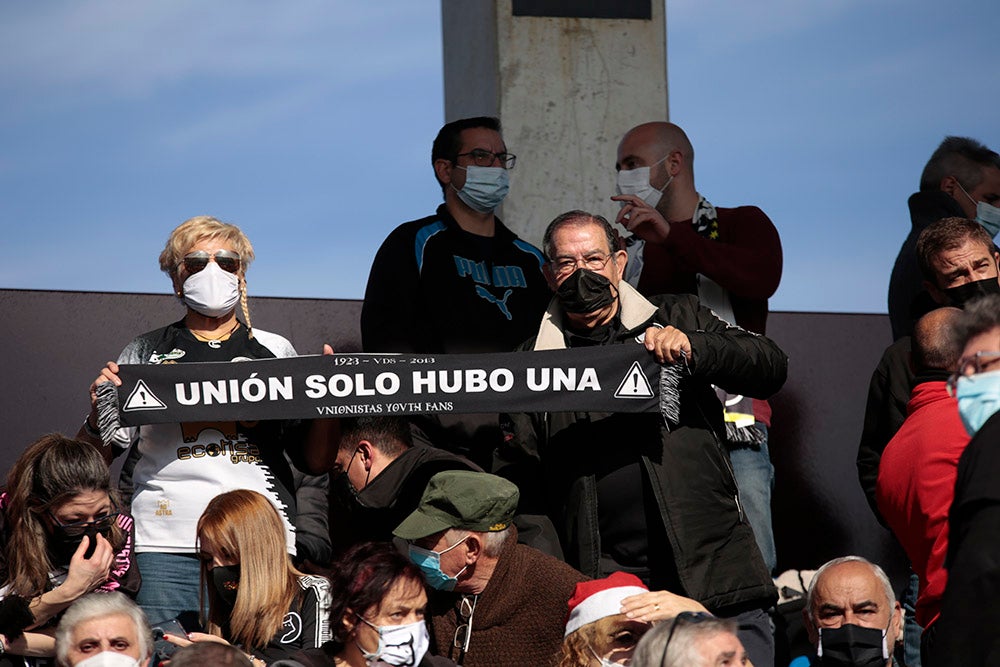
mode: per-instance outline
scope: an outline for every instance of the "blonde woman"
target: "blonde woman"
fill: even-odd
[[[199,520],[197,529],[201,572],[202,590],[207,591],[208,616],[204,623],[207,633],[191,633],[189,641],[227,641],[243,649],[257,666],[287,658],[294,652],[316,648],[331,638],[329,625],[330,605],[330,586],[326,578],[302,573],[295,569],[284,547],[283,527],[277,512],[269,500],[255,491],[242,489],[221,494],[210,502]],[[168,634],[167,640],[182,646],[190,642]]]
[[[158,262],[186,310],[181,320],[139,336],[127,345],[116,362],[108,362],[90,388],[92,409],[78,435],[99,447],[108,462],[121,451],[129,452],[123,467],[123,486],[132,486],[131,508],[136,519],[137,562],[142,571],[157,573],[143,585],[137,600],[154,624],[186,613],[197,614],[199,569],[194,540],[197,521],[211,497],[231,488],[252,488],[265,495],[279,511],[288,548],[294,552],[294,506],[291,471],[284,450],[305,473],[319,466],[311,456],[323,446],[322,438],[307,440],[304,426],[287,422],[271,421],[175,423],[119,429],[111,446],[103,446],[98,429],[97,386],[105,381],[121,386],[117,364],[161,364],[232,361],[293,356],[296,352],[285,338],[252,327],[247,301],[246,272],[255,254],[249,239],[238,227],[204,215],[186,221],[172,231]]]

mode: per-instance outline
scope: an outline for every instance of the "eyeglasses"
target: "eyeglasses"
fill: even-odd
[[[696,625],[716,618],[712,614],[705,612],[697,612],[685,611],[679,613],[674,619],[669,632],[665,643],[661,660],[661,666],[665,664],[666,659],[670,644],[675,632],[680,625]]]
[[[956,372],[951,375],[947,382],[947,386],[949,393],[953,398],[956,394],[957,383],[960,377],[966,377],[982,373],[995,363],[1000,360],[1000,351],[979,351],[967,357],[960,359],[958,363]]]
[[[213,255],[205,251],[196,251],[185,255],[181,263],[184,267],[188,274],[193,274],[201,271],[206,268],[210,260],[214,259],[219,268],[230,273],[238,273],[241,263],[241,258],[239,254],[235,252],[226,250],[218,250]]]
[[[468,652],[471,638],[472,626],[472,620],[478,597],[474,595],[470,596],[467,595],[462,597],[459,611],[459,615],[466,621],[457,627],[454,635],[453,644],[454,648],[459,649],[463,655]]]
[[[480,167],[492,167],[495,161],[499,161],[501,166],[506,169],[512,169],[515,165],[517,157],[513,154],[505,152],[495,153],[482,149],[474,149],[474,150],[456,155],[456,161],[458,157],[471,156],[474,164]]]
[[[556,276],[561,277],[573,273],[581,264],[584,268],[594,271],[602,271],[612,256],[599,253],[592,253],[580,258],[563,257],[552,260],[550,264]]]
[[[115,511],[91,521],[82,521],[63,524],[50,510],[49,515],[52,519],[64,532],[68,536],[74,537],[83,536],[90,528],[97,532],[102,532],[111,528],[115,523],[120,515],[120,511]]]

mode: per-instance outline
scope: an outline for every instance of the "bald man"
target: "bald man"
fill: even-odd
[[[948,393],[947,379],[956,366],[961,351],[949,334],[962,310],[946,306],[930,312],[919,319],[914,327],[912,361],[916,379],[907,408],[907,416],[901,427],[887,445],[880,462],[876,488],[877,503],[882,516],[903,547],[920,582],[916,606],[916,621],[929,633],[938,617],[947,577],[944,565],[948,547],[948,515],[954,495],[958,462],[970,439],[961,421],[956,399]]]
[[[616,221],[632,234],[626,241],[628,259],[625,279],[645,296],[687,293],[697,295],[700,301],[728,323],[765,335],[768,301],[779,285],[782,267],[782,253],[779,235],[769,218],[757,207],[717,208],[696,190],[694,174],[694,150],[685,132],[674,123],[652,122],[630,129],[619,143],[616,166],[619,195],[611,198],[622,206]],[[728,445],[742,500],[767,567],[773,572],[776,562],[770,507],[773,470],[768,453],[767,436],[771,412],[767,401],[720,394],[727,407],[727,433]]]
[[[810,642],[822,657],[810,664],[823,665],[878,667],[891,667],[893,648],[901,641],[903,617],[901,606],[896,600],[890,583],[884,571],[878,566],[859,556],[847,556],[831,560],[818,569],[812,580],[803,612],[804,623]]]

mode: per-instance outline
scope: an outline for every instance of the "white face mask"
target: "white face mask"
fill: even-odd
[[[140,663],[138,660],[126,654],[112,651],[106,651],[97,654],[77,663],[74,667],[138,667]]]
[[[655,166],[665,161],[669,154],[652,165],[629,170],[620,170],[617,175],[617,188],[618,194],[626,194],[638,196],[650,206],[655,208],[661,199],[662,194],[674,179],[672,175],[661,189],[654,188],[650,182],[650,176],[651,166]],[[620,202],[621,206],[625,206],[627,202]]]
[[[215,261],[210,261],[204,269],[188,277],[183,284],[183,299],[186,305],[195,311],[207,317],[217,318],[227,314],[233,310],[240,299],[239,286],[239,280],[238,275],[222,270]]]
[[[358,645],[367,663],[373,667],[385,665],[393,667],[413,667],[419,663],[427,652],[429,645],[429,636],[425,621],[422,620],[414,623],[396,626],[375,626],[359,616],[358,618],[378,632],[379,636],[378,646],[374,652],[370,652]]]
[[[631,659],[623,663],[619,663],[613,662],[609,660],[598,655],[596,651],[592,647],[588,646],[588,647],[595,659],[597,659],[600,663],[601,667],[622,667],[622,665],[630,665]]]

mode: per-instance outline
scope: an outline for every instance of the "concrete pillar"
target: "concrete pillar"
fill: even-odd
[[[446,120],[478,115],[500,116],[508,149],[519,157],[511,177],[512,189],[499,213],[504,222],[523,238],[540,245],[543,228],[558,214],[575,207],[613,217],[618,206],[607,199],[614,193],[614,166],[617,144],[624,132],[642,122],[668,119],[666,64],[665,4],[660,0],[441,0]]]

